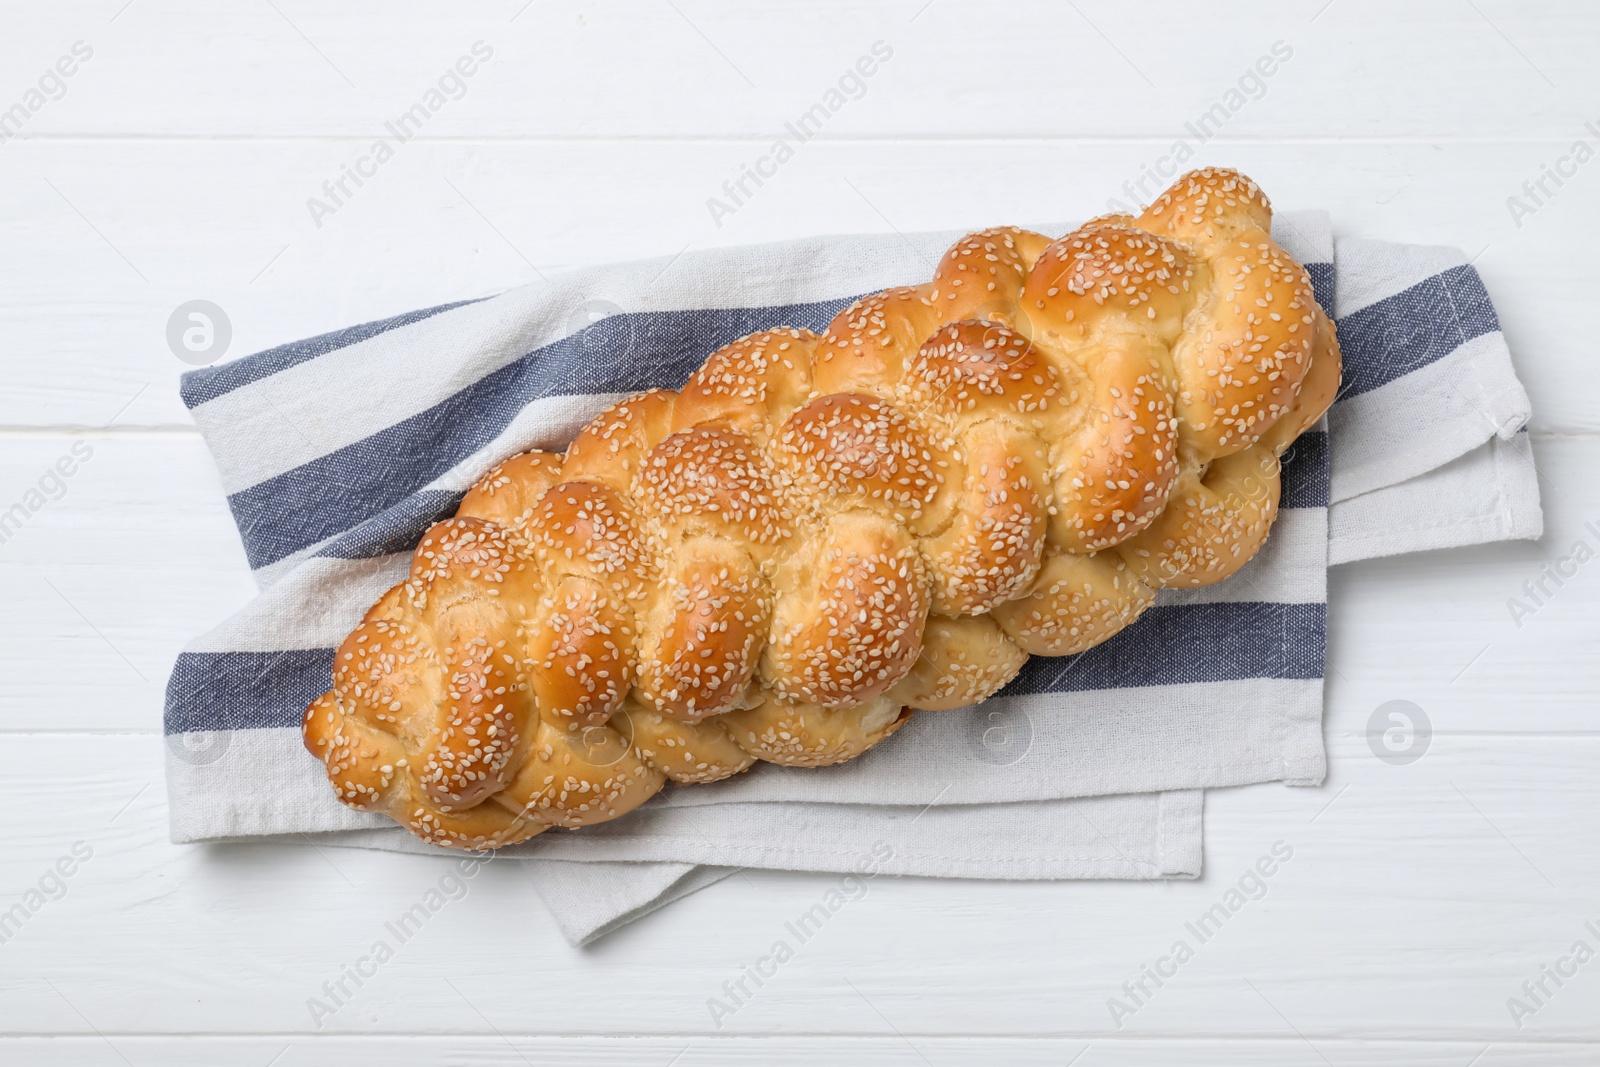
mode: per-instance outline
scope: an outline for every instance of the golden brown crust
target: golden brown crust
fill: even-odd
[[[612,601],[601,584],[586,577],[567,576],[548,595],[542,597],[521,628],[524,635],[523,656],[524,669],[539,710],[544,717],[586,725],[605,723],[616,712],[634,682],[636,659],[631,615],[623,604]]]
[[[837,315],[823,335],[785,328],[758,332],[714,351],[678,392],[653,389],[610,406],[579,432],[564,455],[531,451],[493,467],[418,545],[407,581],[386,593],[336,652],[332,689],[307,708],[303,734],[342,803],[387,815],[433,844],[477,850],[620,817],[672,782],[715,782],[760,761],[815,767],[851,758],[892,734],[912,711],[956,708],[987,698],[1012,680],[1029,655],[1069,655],[1093,647],[1134,622],[1164,586],[1201,587],[1234,574],[1262,545],[1279,507],[1279,456],[1328,409],[1339,386],[1339,343],[1302,270],[1270,238],[1271,210],[1258,187],[1230,170],[1186,174],[1142,214],[1100,217],[1057,240],[1011,227],[968,234],[946,252],[929,283],[868,295]]]
[[[650,451],[633,485],[640,510],[660,525],[662,534],[673,541],[690,533],[704,533],[750,543],[764,549],[790,537],[793,519],[778,492],[767,456],[743,433],[715,426],[684,429],[665,438]]]
[[[788,329],[757,332],[716,350],[687,380],[674,405],[675,428],[719,424],[753,437],[764,444],[789,413],[810,398],[812,366],[821,337],[807,330]]]
[[[887,695],[892,704],[916,710],[945,710],[967,706],[991,696],[1014,678],[1028,657],[989,615],[942,616],[930,615],[923,634],[922,650],[910,671]]]
[[[939,262],[927,297],[942,320],[948,322],[968,319],[1010,322],[1016,293],[1050,242],[1044,235],[1012,227],[1000,227],[970,234],[957,241]]]
[[[838,514],[807,551],[802,550],[776,584],[779,595],[764,663],[764,675],[779,696],[831,709],[859,705],[882,694],[901,679],[918,656],[929,599],[924,567],[914,539],[904,528],[881,517],[855,511]]]
[[[515,805],[515,812],[507,811],[512,819],[520,817],[528,823],[575,827],[610,820],[632,810],[660,789],[664,775],[647,764],[633,751],[631,739],[609,726],[592,726],[571,730],[553,723],[542,724],[531,750],[510,788],[505,791],[506,803]]]
[[[1091,384],[1088,395],[1091,412],[1084,425],[1058,445],[1051,535],[1052,544],[1065,551],[1085,554],[1116,545],[1143,529],[1165,506],[1177,469],[1178,424],[1172,409],[1173,384],[1164,367],[1164,354],[1156,347],[1124,342],[1111,347],[1084,350],[1082,354],[1090,366]]]
[[[566,481],[554,486],[540,501],[527,525],[527,539],[539,571],[550,577],[573,575],[589,578],[614,592],[614,598],[629,603],[641,600],[653,579],[652,560],[642,533],[630,510],[612,489],[598,482]]]
[[[563,476],[569,479],[605,485],[617,493],[626,495],[645,458],[654,446],[671,431],[676,394],[655,388],[629,398],[608,408],[581,429],[569,446],[562,465]]]
[[[720,780],[747,769],[757,758],[738,744],[731,735],[731,715],[720,715],[698,723],[688,723],[665,714],[629,707],[624,713],[629,721],[634,749],[644,761],[675,782],[693,784]]]
[[[1166,340],[1176,336],[1191,302],[1194,272],[1190,255],[1176,243],[1148,231],[1108,220],[1099,220],[1068,234],[1047,248],[1026,282],[1021,303],[1036,328],[1049,331],[1065,341],[1094,342],[1131,325]]]
[[[1260,438],[1260,442],[1280,455],[1304,432],[1312,427],[1331,406],[1339,390],[1342,370],[1341,352],[1334,325],[1318,305],[1314,309],[1315,329],[1310,366],[1301,382],[1294,403]]]
[[[511,457],[490,470],[467,492],[457,510],[457,517],[478,517],[515,530],[523,529],[531,518],[535,509],[548,491],[561,480],[562,456],[540,451],[531,451]]]
[[[813,393],[824,395],[854,392],[876,392],[888,399],[903,370],[905,352],[914,350],[944,322],[925,287],[901,287],[864,297],[836,316],[817,349],[812,370]]]
[[[920,346],[912,357],[897,401],[928,419],[947,423],[989,417],[1036,429],[1043,428],[1061,407],[1063,391],[1057,372],[1022,334],[999,322],[970,319],[949,323]]]
[[[1179,408],[1190,444],[1210,457],[1247,448],[1291,406],[1310,364],[1317,308],[1308,273],[1270,239],[1271,210],[1264,195],[1254,183],[1233,171],[1207,168],[1182,177],[1139,217],[1139,224],[1192,244],[1205,258],[1207,274],[1197,309],[1204,317],[1203,324],[1187,331],[1174,347],[1174,363],[1180,381]]]
[[[1048,524],[1046,473],[1048,462],[1046,451],[1036,436],[1000,424],[977,424],[964,440],[966,482],[953,519],[941,532],[922,541],[923,554],[932,578],[932,612],[950,617],[983,613],[1021,594],[1036,578],[1044,549]]]
[[[728,714],[730,736],[745,750],[758,759],[782,765],[808,767],[825,766],[851,759],[896,731],[906,718],[901,706],[883,696],[845,710],[830,710],[811,704],[772,697],[749,709]]]
[[[756,566],[736,544],[701,537],[686,545],[655,596],[656,603],[645,617],[638,694],[646,706],[690,724],[728,710],[743,694],[752,679],[770,624],[769,591]]]
[[[1154,601],[1155,587],[1130,568],[1120,552],[1101,552],[1085,555],[1062,553],[1048,558],[1032,588],[1024,596],[995,608],[992,614],[1005,633],[1028,655],[1057,656],[1075,654],[1102,642],[1134,621]]]

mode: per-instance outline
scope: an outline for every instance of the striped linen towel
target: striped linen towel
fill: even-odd
[[[1329,563],[1541,534],[1542,526],[1523,392],[1481,279],[1456,250],[1334,238],[1325,213],[1280,213],[1273,236],[1307,268],[1344,344],[1344,386],[1329,416],[1285,455],[1281,514],[1262,553],[1235,576],[1209,590],[1166,590],[1134,626],[1077,657],[1032,660],[1003,692],[976,708],[916,715],[892,740],[836,768],[794,769],[764,764],[720,784],[668,789],[629,817],[576,832],[554,830],[503,852],[524,859],[567,936],[581,943],[744,867],[1000,879],[1187,878],[1200,873],[1203,788],[1272,781],[1316,786],[1326,773],[1321,723]],[[302,712],[328,686],[333,651],[368,606],[406,573],[411,548],[486,468],[528,447],[558,450],[587,419],[622,395],[652,386],[676,387],[718,345],[778,324],[820,329],[860,294],[925,279],[958,232],[828,237],[587,269],[483,299],[436,307],[298,342],[183,376],[182,394],[213,453],[261,595],[179,655],[168,685],[165,719],[172,838],[179,843],[318,832],[326,843],[435,853],[384,818],[343,808],[299,740]]]

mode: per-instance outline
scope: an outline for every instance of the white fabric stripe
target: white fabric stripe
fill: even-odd
[[[244,610],[192,642],[184,651],[200,653],[260,652],[337,647],[358,623],[367,609],[389,589],[404,579],[410,565],[410,552],[362,560],[310,559],[254,599]]]
[[[1365,308],[1410,289],[1426,279],[1467,262],[1461,250],[1449,247],[1410,245],[1356,238],[1341,237],[1338,242],[1338,255],[1342,264],[1348,261],[1358,265],[1360,269],[1340,270],[1336,296],[1337,317],[1341,319]]]
[[[870,857],[881,874],[1014,879],[1104,878],[1145,879],[1199,874],[1198,830],[1203,803],[1199,790],[1157,795],[1135,794],[1009,805],[864,808],[831,804],[741,805],[643,812],[638,820],[618,821],[581,834],[551,833],[526,845],[526,853],[543,858],[616,860],[630,857],[658,861],[817,871],[840,870],[840,859]]]
[[[1038,876],[1058,878],[1127,878],[1130,872],[1150,871],[1163,878],[1196,877],[1201,871],[1203,792],[1162,793],[1153,812],[1136,800],[1131,812],[1121,796],[1005,805],[966,806],[935,809],[921,818],[936,818],[925,833],[944,854],[965,849],[963,860],[975,865],[1000,851],[1033,858],[1042,852],[1053,870]],[[594,861],[581,840],[565,834],[530,843],[541,858],[524,860],[531,879],[570,943],[584,945],[667,904],[732,875],[737,868],[667,862]],[[870,856],[873,845],[894,840],[889,831],[904,821],[887,822],[879,808],[844,806],[832,808],[829,832],[838,843],[839,861],[769,852],[772,842],[795,833],[787,828],[778,834],[745,821],[760,813],[751,806],[729,805],[716,830],[727,832],[726,840],[740,844],[741,866],[845,871],[852,848]],[[328,840],[347,845],[381,832],[334,835]],[[1085,831],[1093,837],[1085,851],[1062,837]],[[1102,846],[1114,830],[1118,854],[1114,860]],[[903,872],[939,875],[945,868],[929,864],[927,869]],[[1000,877],[979,866],[975,877]],[[749,849],[754,832],[765,836],[753,840],[761,851]],[[570,859],[543,858],[566,853]],[[695,828],[713,837],[705,826]]]
[[[210,737],[213,745],[199,761],[171,737],[166,767],[171,841],[178,843],[253,838],[265,835],[313,833],[381,827],[394,824],[385,816],[359,812],[341,805],[333,796],[323,765],[305,751],[298,728],[269,728],[214,732]]]
[[[258,586],[264,590],[272,589],[278,583],[294,573],[301,566],[305,564],[324,548],[345,534],[341,533],[329,537],[307,548],[252,572]]]
[[[786,768],[764,763],[721,783],[670,789],[645,805],[652,810],[748,803],[802,802],[827,805],[964,805],[1031,801],[1127,792],[1156,792],[1281,780],[1294,784],[1318,784],[1326,770],[1321,741],[1321,680],[1247,680],[991,699],[979,710],[918,714],[888,743],[846,763],[826,768]],[[173,837],[178,841],[337,830],[386,824],[386,818],[350,811],[335,800],[319,764],[305,753],[297,727],[215,731],[215,761],[198,765],[183,762],[175,744],[167,766]],[[1019,739],[1013,763],[999,763],[984,734],[999,728]]]
[[[525,843],[500,850],[500,857],[589,865],[618,863],[704,864],[771,869],[848,872],[854,858],[874,857],[880,874],[1025,880],[1076,878],[1148,879],[1198,876],[1203,792],[1184,790],[1161,794],[1128,794],[980,806],[867,806],[828,804],[733,804],[689,809],[643,808],[626,820],[589,826],[577,833],[549,831]],[[398,827],[343,831],[320,837],[318,843],[432,855],[439,853]],[[594,871],[603,878],[615,871]]]
[[[1531,441],[1528,433],[1518,433],[1508,441],[1494,436],[1481,446],[1447,464],[1400,485],[1373,491],[1335,505],[1330,511],[1329,564],[1505,540],[1537,539],[1544,531]]]
[[[1331,455],[1331,500],[1336,504],[1372,490],[1405,482],[1459,457],[1493,436],[1510,439],[1531,415],[1531,403],[1516,376],[1502,334],[1497,331],[1474,338],[1446,356],[1383,387],[1338,402],[1329,414]]]

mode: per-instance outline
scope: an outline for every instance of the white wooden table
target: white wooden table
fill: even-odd
[[[1596,332],[1600,163],[1570,156],[1575,140],[1600,151],[1600,10],[1585,2],[1348,0],[1200,5],[908,0],[872,5],[816,0],[750,7],[699,0],[474,4],[67,0],[0,13],[0,110],[16,104],[0,152],[0,511],[24,502],[29,518],[0,545],[0,729],[5,731],[0,911],[21,900],[29,913],[0,946],[0,1062],[33,1064],[667,1063],[1440,1064],[1600,1063],[1600,959],[1585,963],[1519,1021],[1506,1004],[1583,941],[1600,953],[1600,561],[1582,564],[1532,616],[1514,621],[1507,602],[1579,541],[1600,550],[1600,398]],[[167,842],[159,711],[164,680],[180,644],[242,606],[254,590],[209,459],[178,398],[167,316],[190,298],[214,300],[232,320],[230,355],[425,305],[490,293],[572,265],[833,231],[953,227],[1095,215],[1178,143],[1257,177],[1282,207],[1328,207],[1341,232],[1462,246],[1486,277],[1529,392],[1548,520],[1545,540],[1344,567],[1332,576],[1327,787],[1258,787],[1210,794],[1205,879],[1185,884],[1004,884],[879,880],[719,1031],[705,1005],[818,896],[827,879],[760,872],[732,879],[583,951],[567,946],[515,865],[485,871],[317,1032],[307,1006],[437,874],[423,858],[279,846],[177,847]],[[1106,1004],[1279,839],[1296,855],[1255,901],[1118,1030]],[[880,40],[893,55],[731,215],[707,206]],[[1437,731],[1422,761],[1392,767],[1368,751],[1367,716],[1387,699],[1416,701]],[[479,42],[493,53],[390,159],[362,164],[370,144]],[[369,175],[325,212],[306,204],[358,164]],[[1272,75],[1227,96],[1282,41]],[[93,453],[58,483],[45,472],[86,445]],[[1529,199],[1547,164],[1571,172]],[[1215,119],[1202,145],[1185,124]]]

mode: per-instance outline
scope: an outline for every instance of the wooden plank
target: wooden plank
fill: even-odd
[[[1167,149],[1165,142],[1138,139],[1109,142],[1057,140],[1008,143],[1002,152],[973,143],[830,142],[808,145],[731,217],[713,220],[706,204],[762,143],[427,143],[407,147],[331,215],[313,221],[306,205],[361,145],[355,142],[19,141],[8,144],[0,183],[0,222],[9,234],[0,262],[0,320],[12,352],[0,401],[0,426],[178,426],[189,420],[177,396],[177,376],[189,367],[167,348],[167,319],[183,302],[200,297],[220,304],[232,322],[230,357],[382,316],[531,283],[563,267],[832,232],[934,229],[1088,217]],[[1534,403],[1534,428],[1557,433],[1600,430],[1600,389],[1580,316],[1600,281],[1594,257],[1570,255],[1571,235],[1600,228],[1600,173],[1581,173],[1533,216],[1513,220],[1506,205],[1562,143],[1295,143],[1218,140],[1191,161],[1237,165],[1260,180],[1283,208],[1326,207],[1342,233],[1457,246],[1478,257]]]
[[[282,844],[175,847],[166,840],[158,739],[33,735],[9,740],[13,771],[0,781],[0,800],[13,814],[0,879],[8,909],[76,847],[81,857],[58,899],[40,900],[4,943],[6,1003],[0,1025],[10,1035],[50,1034],[511,1033],[547,1036],[824,1034],[1132,1038],[1222,1037],[1280,1041],[1600,1042],[1600,984],[1585,966],[1517,1029],[1506,1002],[1592,934],[1600,855],[1571,845],[1600,835],[1599,738],[1437,736],[1423,760],[1402,768],[1376,760],[1362,739],[1336,740],[1331,787],[1315,791],[1266,786],[1215,793],[1208,816],[1207,875],[1193,883],[991,883],[881,879],[802,944],[785,925],[830,888],[835,879],[748,871],[582,951],[567,946],[515,865],[489,865],[455,892],[442,859]],[[794,952],[731,1016],[714,1016],[711,1000],[782,939]],[[387,925],[441,884],[454,896],[402,941]],[[1149,965],[1176,971],[1120,1016],[1110,1006]],[[337,996],[326,987],[358,965],[368,973]],[[1185,940],[1193,956],[1174,969],[1161,961]],[[1264,878],[1251,873],[1276,849],[1280,860]]]
[[[856,5],[840,0],[744,5],[540,2],[501,0],[466,13],[419,3],[321,6],[299,0],[257,6],[143,5],[133,11],[80,0],[30,14],[27,33],[7,34],[0,56],[17,96],[79,38],[95,50],[92,59],[23,127],[27,136],[369,137],[420,99],[476,40],[493,50],[492,60],[458,89],[452,82],[423,131],[427,137],[715,138],[771,135],[822,99],[878,40],[893,54],[860,90],[847,81],[825,137],[952,138],[1178,136],[1209,109],[1223,103],[1230,135],[1256,137],[1567,137],[1599,85],[1591,61],[1600,29],[1581,0],[1530,6],[1501,1],[1386,4],[1371,0],[1282,4],[1253,0],[1196,18],[1183,0],[1162,0],[1130,10],[1102,0],[1070,6],[1035,0],[986,9],[978,19],[956,2]],[[1282,60],[1258,84],[1246,76],[1279,41]]]
[[[6,436],[0,454],[0,592],[9,609],[0,615],[0,670],[7,682],[0,690],[0,730],[159,730],[164,682],[179,648],[244,605],[256,593],[209,454],[194,432],[72,436],[44,434]]]
[[[1366,717],[1387,700],[1406,699],[1421,705],[1441,730],[1503,734],[1525,731],[1600,733],[1593,711],[1600,686],[1600,661],[1591,653],[1600,587],[1600,495],[1587,466],[1600,456],[1600,441],[1590,438],[1542,438],[1534,443],[1546,532],[1540,541],[1509,542],[1356,563],[1332,569],[1329,582],[1330,650],[1327,696],[1329,730],[1364,731]]]
[[[506,1032],[501,1035],[358,1037],[314,1037],[294,1035],[223,1037],[152,1037],[134,1035],[0,1039],[0,1056],[36,1067],[155,1064],[165,1067],[257,1067],[275,1062],[300,1067],[347,1067],[349,1063],[446,1062],[459,1067],[525,1067],[529,1063],[608,1067],[738,1067],[749,1064],[919,1067],[1001,1062],[1009,1067],[1056,1067],[1075,1062],[1083,1067],[1279,1067],[1323,1064],[1319,1050],[1333,1063],[1373,1062],[1408,1067],[1461,1067],[1479,1054],[1475,1067],[1586,1067],[1593,1064],[1600,1046],[1506,1042],[1488,1046],[1466,1042],[1376,1042],[1319,1040],[1314,1049],[1299,1040],[1193,1039],[1148,1040],[1053,1038],[952,1038],[921,1035],[862,1037],[810,1037],[779,1035],[757,1038],[700,1037],[552,1038]]]

